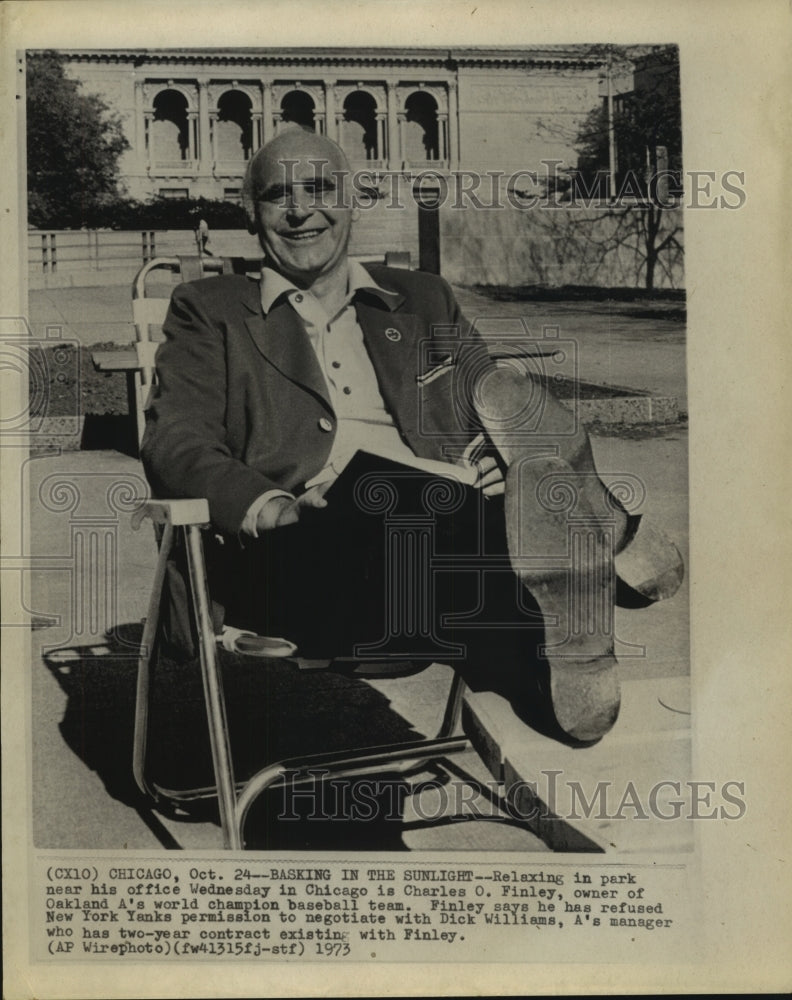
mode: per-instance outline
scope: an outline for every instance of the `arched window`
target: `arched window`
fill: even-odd
[[[376,111],[376,103],[373,97],[365,91],[354,91],[347,96],[343,105],[344,114],[341,126],[340,142],[351,163],[379,159]]]
[[[411,94],[405,102],[404,158],[410,162],[439,160],[438,109],[435,99],[429,93],[418,91]]]
[[[179,162],[189,159],[188,105],[185,96],[176,90],[168,89],[159,92],[154,99],[150,138],[152,154],[152,159],[159,163],[168,163]]]
[[[250,98],[242,91],[232,90],[226,92],[219,98],[215,130],[215,155],[218,160],[232,161],[249,159],[252,151],[252,106]]]
[[[281,103],[281,109],[282,121],[297,124],[315,130],[315,103],[309,94],[301,90],[294,90],[284,96]]]

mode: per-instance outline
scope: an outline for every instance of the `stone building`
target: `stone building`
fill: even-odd
[[[578,133],[591,110],[641,86],[646,71],[639,49],[620,49],[619,71],[609,71],[608,47],[583,45],[512,49],[387,49],[383,48],[64,50],[68,73],[120,114],[131,147],[121,159],[121,178],[129,197],[239,199],[246,165],[252,154],[279,131],[297,122],[339,141],[355,169],[366,171],[378,191],[353,229],[351,251],[358,256],[376,256],[387,250],[407,251],[415,265],[459,283],[510,283],[634,285],[641,283],[640,208],[631,213],[629,240],[614,232],[606,204],[552,211],[531,210],[531,200],[542,191],[541,177],[578,168]],[[682,283],[681,210],[665,211],[660,236],[669,239],[657,283],[677,287]],[[259,245],[243,230],[212,233],[215,253],[255,255]],[[192,232],[156,233],[157,253],[190,253]],[[54,250],[36,246],[30,253],[54,272]],[[68,250],[60,237],[57,270],[64,269]]]
[[[289,123],[304,124],[341,142],[353,166],[392,172],[440,171],[535,170],[546,159],[562,160],[569,167],[576,166],[575,137],[579,122],[601,99],[602,60],[581,46],[534,49],[284,49],[66,51],[70,74],[121,114],[131,147],[120,165],[130,196],[238,198],[246,162],[256,149]]]

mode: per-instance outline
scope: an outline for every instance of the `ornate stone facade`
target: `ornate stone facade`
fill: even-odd
[[[340,142],[355,167],[394,172],[484,170],[538,170],[542,159],[561,159],[570,167],[576,166],[575,137],[580,120],[600,101],[601,60],[571,46],[538,50],[388,50],[382,49],[66,51],[70,74],[121,114],[131,147],[121,165],[129,194],[140,199],[153,194],[236,199],[247,161],[257,148],[292,122],[305,124]]]

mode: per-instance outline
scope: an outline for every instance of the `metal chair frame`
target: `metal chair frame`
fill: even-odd
[[[244,847],[244,824],[251,805],[266,790],[286,784],[297,785],[316,780],[316,772],[321,769],[322,777],[357,777],[374,773],[401,773],[424,763],[472,748],[468,738],[454,734],[460,719],[464,681],[455,673],[437,736],[433,738],[288,759],[266,765],[244,784],[235,782],[222,682],[211,615],[201,530],[210,526],[206,500],[146,501],[133,516],[136,529],[147,516],[162,530],[158,560],[138,661],[133,758],[133,775],[140,790],[158,802],[180,804],[217,797],[225,849],[239,850]],[[147,777],[147,766],[152,663],[158,652],[158,628],[167,561],[179,530],[185,533],[191,601],[196,626],[215,782],[215,786],[178,790],[161,787]]]

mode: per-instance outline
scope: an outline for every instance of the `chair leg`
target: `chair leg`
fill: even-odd
[[[285,760],[266,766],[248,781],[240,792],[236,807],[236,829],[241,841],[247,815],[254,801],[267,790],[288,782],[292,786],[334,777],[358,777],[370,774],[393,773],[455,753],[465,752],[471,748],[471,742],[467,736],[456,736],[398,744],[368,747],[339,752]]]
[[[216,788],[196,789],[184,794],[153,788],[146,778],[151,668],[157,653],[160,611],[167,564],[173,546],[175,526],[165,519],[153,585],[138,664],[133,753],[133,772],[140,791],[156,800],[164,797],[175,802],[217,796],[225,849],[242,850],[242,831],[247,813],[253,801],[266,789],[290,774],[292,780],[309,781],[312,769],[324,765],[336,776],[358,776],[428,760],[469,749],[470,743],[466,737],[452,735],[458,723],[465,686],[462,676],[454,673],[441,726],[437,738],[414,743],[355,749],[339,753],[279,762],[265,768],[238,789],[235,783],[224,697],[211,615],[201,530],[197,524],[180,524],[186,533],[189,580],[196,625],[198,630],[200,659]]]
[[[226,849],[241,849],[240,830],[235,818],[236,806],[236,796],[228,726],[220,672],[217,660],[214,632],[210,613],[205,564],[200,529],[197,525],[188,525],[187,530],[187,548],[190,585],[198,629],[201,666],[221,825]]]
[[[173,525],[168,521],[164,526],[155,573],[155,576],[142,638],[138,662],[133,751],[133,775],[138,786],[143,793],[156,799],[156,794],[147,782],[145,770],[146,763],[150,701],[150,686],[151,664],[156,654],[157,637],[161,603],[167,563],[173,543]]]
[[[465,690],[465,683],[460,674],[454,671],[451,685],[442,722],[436,738],[441,739],[451,737],[459,721],[462,705],[462,700]]]

